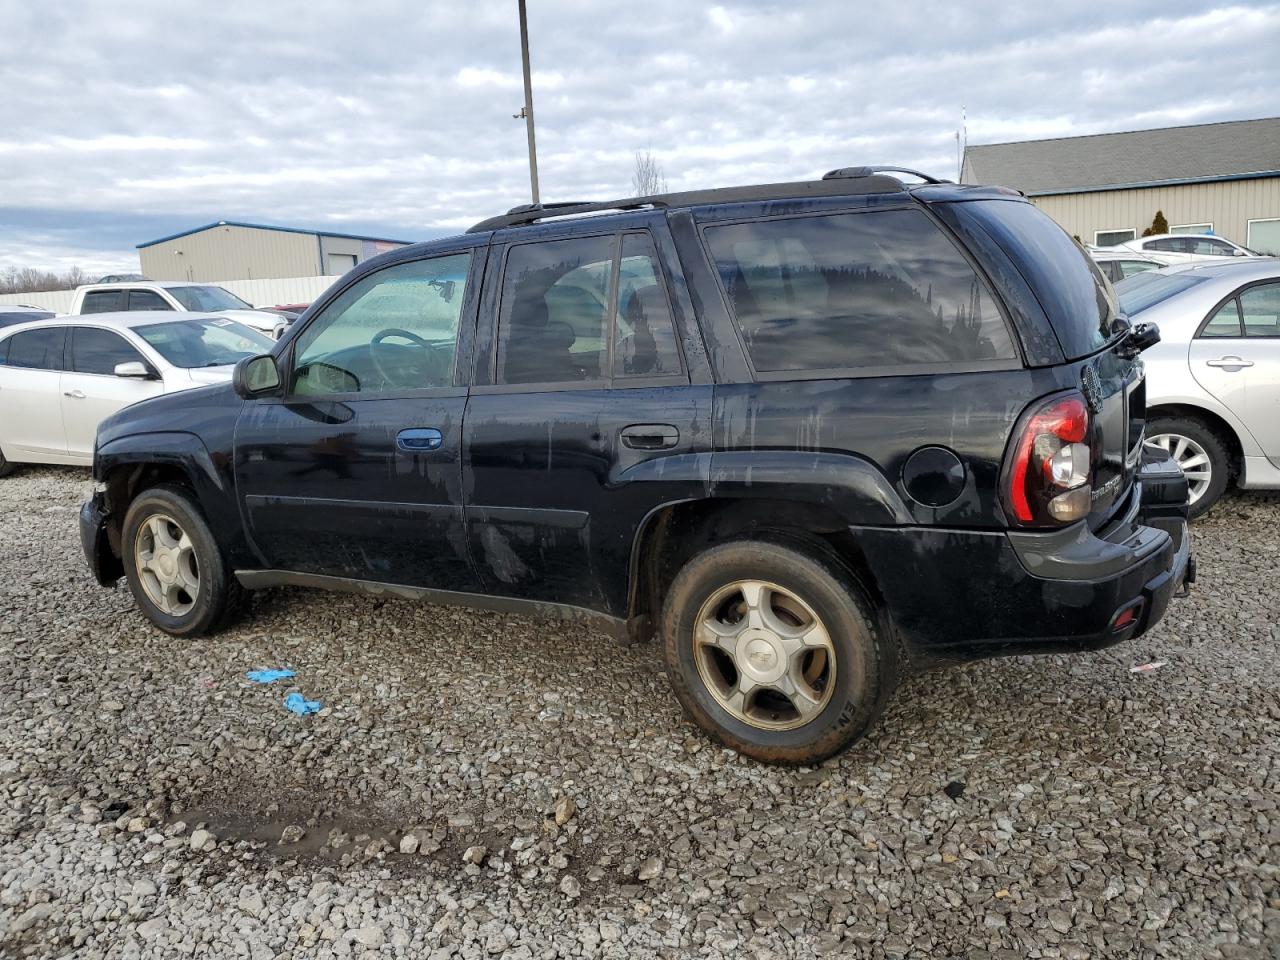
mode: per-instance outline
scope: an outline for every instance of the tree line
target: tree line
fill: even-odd
[[[9,267],[0,273],[0,294],[15,294],[73,289],[78,286],[90,282],[82,269],[76,266],[63,273],[41,270],[29,267],[23,268]]]

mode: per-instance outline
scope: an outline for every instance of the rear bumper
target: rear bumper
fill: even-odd
[[[83,550],[90,570],[96,581],[103,586],[113,586],[123,575],[123,567],[109,540],[108,525],[109,514],[105,506],[103,494],[98,492],[82,506],[79,517],[80,537]]]
[[[1183,505],[1180,515],[1166,503],[1143,501],[1139,486],[1124,517],[1095,534],[1083,522],[1062,532],[1017,534],[962,531],[860,529],[857,533],[899,634],[913,660],[921,663],[963,661],[996,656],[1098,649],[1143,635],[1164,617],[1171,600],[1195,580],[1195,563]]]

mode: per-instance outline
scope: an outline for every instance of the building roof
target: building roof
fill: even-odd
[[[221,226],[230,226],[253,229],[366,241],[407,245],[414,241],[350,234],[324,230],[295,228],[245,222],[220,220],[216,222],[207,224],[153,240],[138,244],[136,248],[141,249]]]
[[[1007,185],[1033,196],[1280,176],[1280,117],[1032,141],[968,146],[964,154],[962,182]]]

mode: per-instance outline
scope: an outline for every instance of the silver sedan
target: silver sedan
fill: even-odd
[[[1280,259],[1251,257],[1168,267],[1131,276],[1115,284],[1121,308],[1132,322],[1155,322],[1161,330],[1161,343],[1142,354],[1147,368],[1147,441],[1167,449],[1182,467],[1189,481],[1193,517],[1207,511],[1233,483],[1243,488],[1280,488]]]

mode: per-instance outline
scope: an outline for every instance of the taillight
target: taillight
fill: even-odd
[[[1043,404],[1026,419],[1012,449],[1012,458],[1007,471],[1007,500],[1015,518],[1022,524],[1067,523],[1086,517],[1092,505],[1091,470],[1093,456],[1089,443],[1089,414],[1083,396],[1073,393],[1056,397]]]

